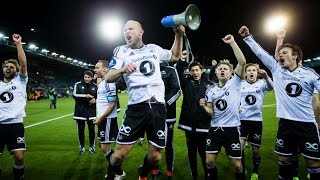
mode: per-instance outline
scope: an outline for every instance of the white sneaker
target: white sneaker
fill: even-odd
[[[125,171],[121,171],[124,172],[120,175],[116,175],[114,179],[115,180],[122,180],[126,175]]]

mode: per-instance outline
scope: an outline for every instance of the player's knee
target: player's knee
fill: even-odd
[[[149,157],[151,161],[156,162],[157,162],[161,160],[161,151],[160,153],[156,152],[152,153]]]
[[[215,162],[214,158],[208,158],[207,156],[206,161],[206,166],[209,168],[211,168],[215,166]]]
[[[125,153],[117,152],[115,152],[113,156],[113,158],[116,163],[120,163],[123,162],[124,158],[125,160],[126,154]]]
[[[24,156],[21,154],[17,155],[15,155],[14,158],[16,166],[17,165],[23,165],[24,163]]]
[[[232,162],[234,168],[236,172],[238,172],[242,171],[242,166],[241,159],[234,159]]]

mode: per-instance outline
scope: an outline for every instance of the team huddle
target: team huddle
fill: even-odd
[[[142,39],[144,31],[140,22],[130,20],[124,25],[123,33],[126,45],[115,47],[111,61],[99,60],[94,68],[97,84],[93,83],[94,75],[91,71],[86,71],[82,81],[75,84],[74,95],[76,102],[74,117],[78,126],[80,149],[79,154],[84,153],[84,127],[86,121],[89,127],[90,145],[89,152],[94,153],[94,124],[98,125],[98,136],[100,148],[108,162],[107,172],[105,179],[110,180],[134,177],[133,173],[127,175],[121,166],[137,141],[146,134],[148,142],[148,150],[138,171],[139,180],[146,180],[150,173],[155,180],[159,172],[158,162],[161,158],[161,151],[165,149],[167,169],[166,174],[168,180],[174,178],[174,165],[173,136],[176,119],[176,100],[183,94],[182,106],[177,128],[185,132],[191,178],[195,180],[199,178],[197,167],[197,152],[200,156],[206,180],[218,180],[217,157],[223,146],[234,169],[235,179],[240,180],[246,179],[243,147],[247,141],[251,145],[253,169],[250,176],[251,180],[259,179],[259,169],[261,157],[263,122],[262,108],[265,92],[274,90],[276,98],[277,116],[279,123],[275,145],[275,151],[278,155],[279,167],[279,176],[271,179],[291,180],[298,179],[296,163],[298,155],[302,155],[305,159],[310,180],[320,180],[320,160],[319,113],[319,102],[316,96],[320,90],[320,77],[314,70],[301,66],[302,52],[298,46],[283,42],[285,31],[277,33],[278,39],[275,56],[270,55],[256,42],[246,26],[239,28],[239,34],[257,57],[272,74],[272,80],[265,70],[259,68],[259,63],[248,63],[233,35],[229,34],[222,38],[223,42],[231,47],[237,62],[235,69],[227,58],[215,64],[213,70],[215,77],[211,77],[204,73],[203,66],[197,61],[188,62],[184,60],[186,54],[182,52],[185,29],[183,25],[178,25],[173,28],[175,36],[171,50],[165,49],[155,44],[144,44]],[[21,43],[21,36],[15,33],[12,37],[17,47],[19,61],[10,59],[4,62],[2,66],[4,77],[0,84],[0,110],[5,113],[0,115],[0,156],[6,146],[14,158],[13,174],[15,179],[24,179],[24,156],[25,148],[23,119],[25,115],[27,74],[27,62]],[[118,126],[117,115],[117,92],[116,83],[122,77],[125,81],[129,98],[122,123]],[[116,146],[113,150],[110,144],[116,142]],[[13,107],[18,101],[19,108]],[[184,73],[187,67],[189,74]]]

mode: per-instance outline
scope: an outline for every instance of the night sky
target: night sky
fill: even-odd
[[[0,13],[0,32],[9,35],[15,32],[20,33],[23,37],[23,41],[36,43],[41,48],[45,48],[88,63],[94,63],[99,59],[110,59],[114,48],[125,43],[122,38],[114,43],[100,37],[96,30],[97,16],[102,13],[113,13],[121,18],[124,22],[130,19],[136,20],[141,22],[145,31],[144,38],[144,43],[154,43],[170,50],[174,38],[174,34],[171,28],[164,28],[160,22],[162,17],[173,14],[178,14],[184,11],[188,4],[193,3],[199,7],[201,15],[201,24],[198,30],[194,31],[187,29],[186,33],[189,39],[193,53],[201,57],[203,64],[208,65],[211,59],[221,59],[226,58],[235,59],[231,48],[224,44],[221,38],[230,33],[234,35],[239,45],[243,50],[248,62],[253,61],[255,57],[243,42],[237,32],[241,25],[247,25],[255,38],[268,52],[273,53],[276,40],[276,36],[265,33],[264,28],[265,17],[277,12],[290,15],[286,41],[299,45],[303,50],[305,59],[320,56],[320,47],[318,43],[320,39],[320,2],[306,0],[302,1],[260,0],[211,1],[207,0],[190,1],[176,0],[102,0],[55,0],[38,2],[31,0],[21,3],[10,1],[5,3]],[[29,30],[35,28],[35,33]]]

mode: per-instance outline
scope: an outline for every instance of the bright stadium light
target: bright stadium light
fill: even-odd
[[[102,17],[100,21],[98,27],[98,31],[99,29],[100,34],[108,40],[114,41],[115,40],[121,37],[122,31],[122,26],[123,26],[121,22],[117,18],[111,17]]]
[[[284,16],[273,16],[268,19],[267,20],[265,25],[266,27],[266,31],[272,33],[274,33],[286,27],[287,25],[287,18]]]

